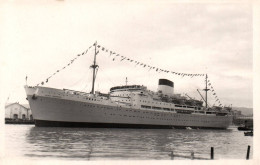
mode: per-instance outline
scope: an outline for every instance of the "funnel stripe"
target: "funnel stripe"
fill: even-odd
[[[159,79],[159,85],[164,85],[168,86],[173,87],[173,82],[169,80],[165,79]]]

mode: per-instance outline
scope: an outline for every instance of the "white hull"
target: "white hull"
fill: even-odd
[[[27,96],[32,112],[33,116],[36,122],[36,126],[69,126],[104,127],[115,127],[156,128],[182,127],[201,128],[207,128],[226,129],[231,124],[232,116],[221,116],[201,114],[202,115],[192,114],[184,114],[165,111],[149,110],[127,106],[121,106],[110,100],[93,97],[93,95],[84,96],[66,93],[64,90],[42,87],[29,87],[25,86]]]

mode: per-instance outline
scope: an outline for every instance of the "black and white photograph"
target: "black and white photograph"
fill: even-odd
[[[257,82],[260,83],[257,76],[256,61],[258,57],[255,44],[258,40],[256,28],[257,1],[189,1],[185,2],[168,0],[162,1],[143,0],[139,1],[101,0],[42,0],[38,1],[28,0],[7,0],[0,2],[0,34],[1,118],[1,164],[34,164],[48,162],[54,164],[69,163],[94,163],[106,164],[110,162],[125,161],[139,164],[149,162],[172,164],[177,162],[188,163],[202,162],[207,163],[218,162],[223,164],[235,162],[253,164],[259,162],[257,150],[257,111]]]

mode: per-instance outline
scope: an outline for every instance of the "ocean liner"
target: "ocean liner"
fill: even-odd
[[[204,101],[202,101],[183,96],[179,94],[174,94],[174,84],[172,81],[165,79],[159,79],[158,90],[155,92],[148,90],[146,86],[140,85],[132,85],[116,86],[111,88],[109,93],[106,94],[94,91],[97,64],[96,63],[96,57],[97,53],[95,48],[94,61],[92,66],[93,72],[92,89],[90,93],[88,93],[66,89],[60,89],[38,86],[25,86],[25,89],[30,106],[35,122],[35,126],[42,127],[74,127],[127,128],[197,128],[226,129],[232,123],[232,117],[229,113],[230,109],[219,107],[208,107],[207,100],[207,82],[205,90],[206,95]],[[205,106],[202,105],[205,101]]]

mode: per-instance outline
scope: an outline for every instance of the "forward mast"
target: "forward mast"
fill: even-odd
[[[96,64],[96,56],[98,53],[96,49],[97,45],[97,42],[95,42],[95,51],[93,65],[89,66],[92,68],[93,68],[93,72],[92,85],[92,89],[90,93],[93,94],[94,94],[94,91],[95,81],[97,73],[96,68],[100,67]]]

